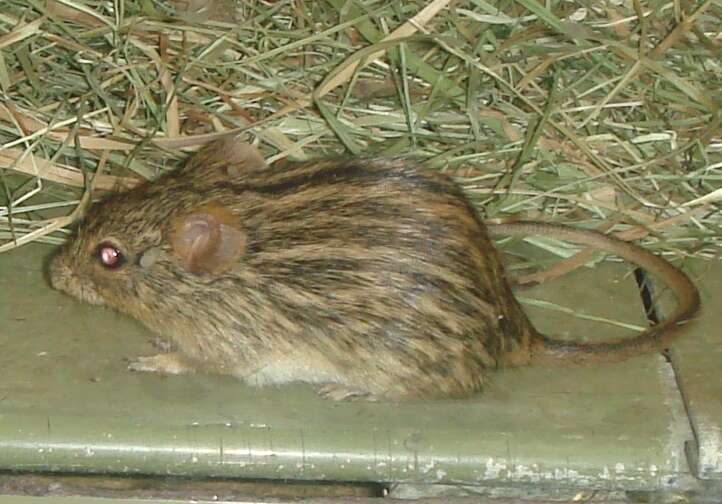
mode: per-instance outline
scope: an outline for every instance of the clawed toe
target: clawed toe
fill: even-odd
[[[375,402],[379,399],[367,391],[350,387],[337,383],[327,383],[317,388],[316,390],[319,396],[325,399],[330,399],[336,401],[343,401],[362,400]]]
[[[152,372],[164,374],[180,374],[192,372],[193,368],[185,360],[180,354],[174,353],[165,353],[152,356],[140,357],[130,361],[128,365],[128,370],[132,371],[147,372]]]
[[[140,372],[157,372],[158,370],[157,366],[153,357],[139,357],[128,362],[127,368],[129,371]]]

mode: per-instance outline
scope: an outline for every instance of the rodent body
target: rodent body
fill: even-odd
[[[500,259],[483,224],[457,185],[446,175],[421,169],[406,158],[315,161],[281,167],[266,167],[256,150],[224,139],[203,149],[182,169],[124,193],[117,194],[91,207],[76,236],[51,264],[52,285],[83,300],[113,307],[134,317],[174,345],[176,352],[137,360],[133,369],[176,373],[196,370],[235,375],[253,384],[301,381],[327,385],[324,392],[336,399],[354,394],[391,398],[464,396],[480,389],[495,368],[529,363],[537,354],[555,355],[555,342],[538,334],[513,296]],[[579,346],[557,354],[595,353]]]

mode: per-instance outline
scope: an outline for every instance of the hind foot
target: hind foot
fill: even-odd
[[[128,364],[128,370],[133,371],[151,372],[163,374],[181,374],[190,373],[195,370],[180,353],[164,353],[146,357],[139,357]]]
[[[336,401],[348,401],[361,400],[375,402],[379,400],[378,397],[365,390],[358,389],[337,383],[327,383],[317,388],[316,391],[319,396],[325,399],[330,399]]]

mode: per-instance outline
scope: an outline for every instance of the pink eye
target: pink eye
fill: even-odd
[[[113,269],[119,267],[125,262],[125,258],[119,249],[110,243],[105,242],[100,244],[96,250],[96,255],[103,266],[109,269]]]

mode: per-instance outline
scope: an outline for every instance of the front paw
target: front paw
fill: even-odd
[[[188,373],[193,371],[193,369],[180,354],[174,353],[166,353],[143,357],[139,357],[128,364],[128,370],[142,372],[151,372],[165,374],[175,374],[173,375]]]

